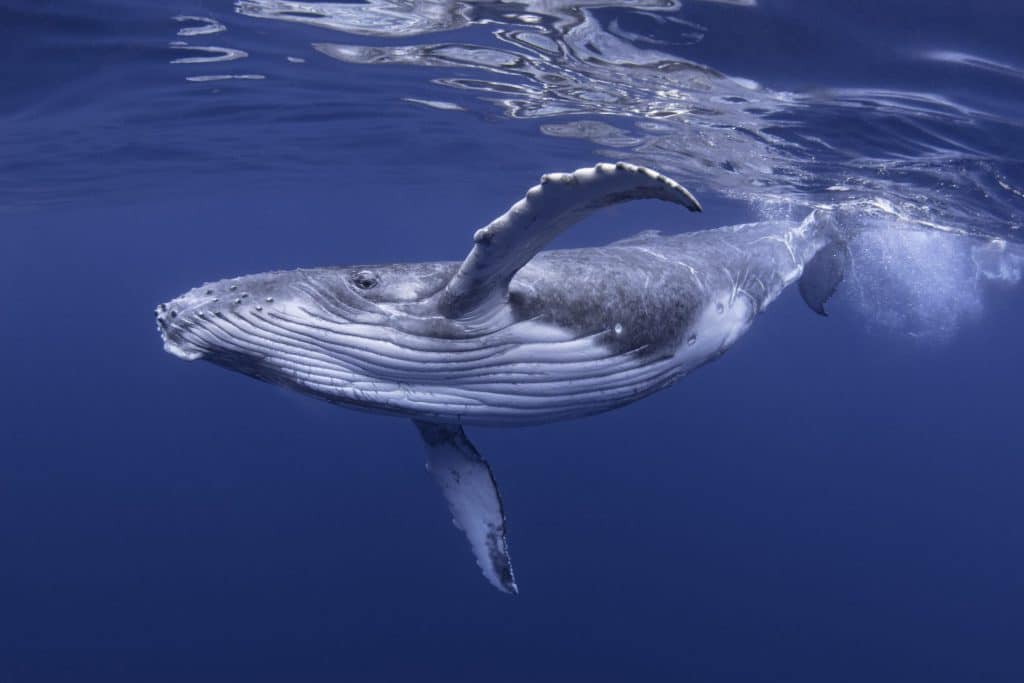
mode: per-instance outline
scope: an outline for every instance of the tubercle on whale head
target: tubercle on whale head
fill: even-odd
[[[168,302],[159,304],[154,311],[156,317],[157,329],[161,336],[164,350],[168,353],[182,360],[190,361],[202,359],[205,355],[202,349],[192,344],[186,339],[185,330],[192,324],[189,316],[192,312],[180,297]]]
[[[166,352],[184,360],[206,360],[256,378],[334,399],[372,404],[379,386],[387,385],[389,367],[409,360],[387,356],[391,353],[403,354],[405,347],[422,348],[460,334],[455,324],[438,316],[428,302],[450,277],[457,263],[429,263],[376,266],[352,266],[273,272],[226,279],[197,287],[155,308],[156,321]]]
[[[290,277],[283,273],[268,273],[226,279],[200,285],[156,307],[156,322],[167,352],[184,360],[203,359],[222,351],[240,334],[240,320],[269,313],[292,297]]]

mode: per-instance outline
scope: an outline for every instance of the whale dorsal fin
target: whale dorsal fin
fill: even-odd
[[[449,317],[463,317],[505,301],[509,283],[517,271],[558,234],[599,208],[636,199],[654,198],[679,204],[693,211],[701,211],[700,205],[690,192],[674,181],[647,168],[621,162],[616,164],[602,163],[592,168],[583,168],[570,173],[547,174],[505,213],[474,233],[474,247],[441,293],[440,310]]]
[[[828,316],[824,306],[836,291],[850,267],[851,255],[847,242],[841,235],[833,213],[818,209],[805,219],[804,225],[810,224],[814,229],[824,234],[829,241],[817,253],[804,264],[803,271],[798,283],[798,287],[801,297],[813,311],[823,316]]]

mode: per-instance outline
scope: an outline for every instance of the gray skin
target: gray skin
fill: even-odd
[[[462,432],[461,425],[527,425],[599,413],[641,399],[725,352],[749,327],[755,316],[807,270],[800,292],[819,314],[841,275],[842,257],[830,222],[815,214],[802,222],[762,222],[670,236],[649,232],[605,247],[539,252],[551,238],[596,208],[628,199],[654,197],[699,210],[700,206],[683,187],[651,171],[622,163],[547,177],[520,202],[475,235],[475,248],[462,263],[450,262],[318,268],[243,276],[201,286],[157,308],[158,325],[168,352],[188,360],[203,359],[256,378],[353,408],[412,418],[421,429],[430,464],[459,526],[466,532],[485,576],[501,590],[516,591],[506,546],[504,514],[489,468]]]
[[[459,267],[455,262],[321,268],[245,276],[202,286],[163,306],[160,319],[168,350],[187,359],[198,358],[332,402],[378,412],[442,422],[488,425],[531,424],[592,414],[637,400],[723,353],[748,327],[754,317],[802,272],[803,260],[822,240],[801,233],[800,224],[775,222],[744,225],[668,237],[649,234],[604,247],[542,252],[514,275],[507,298],[490,325],[439,316],[430,304]]]

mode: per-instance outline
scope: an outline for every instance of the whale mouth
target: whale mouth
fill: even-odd
[[[205,356],[204,352],[193,347],[170,340],[164,334],[163,339],[164,342],[163,347],[165,351],[178,358],[183,360],[190,361],[200,360]]]
[[[206,355],[205,351],[194,344],[188,339],[187,333],[189,325],[186,321],[185,312],[175,305],[176,301],[165,304],[160,304],[155,310],[157,329],[161,336],[164,350],[170,354],[180,359],[190,361],[202,359]]]

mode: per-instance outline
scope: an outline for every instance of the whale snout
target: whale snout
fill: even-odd
[[[267,333],[264,329],[274,330],[275,324],[266,316],[292,300],[295,293],[290,283],[298,278],[292,274],[266,273],[232,278],[204,284],[157,306],[155,310],[157,328],[167,352],[183,360],[215,359],[219,362],[229,357],[234,361],[241,355],[250,354],[263,355],[269,351],[261,341]]]
[[[205,355],[205,351],[196,344],[189,332],[197,323],[197,318],[202,305],[189,301],[190,296],[186,295],[161,304],[156,307],[155,312],[157,327],[163,341],[165,351],[184,360],[199,360]]]
[[[156,322],[167,352],[184,360],[197,360],[216,350],[218,321],[250,299],[247,293],[243,299],[236,284],[212,283],[195,288],[167,302],[158,305],[155,310]]]

